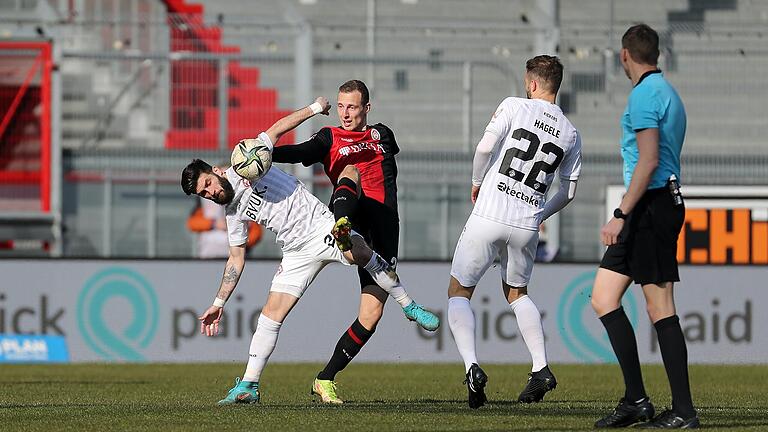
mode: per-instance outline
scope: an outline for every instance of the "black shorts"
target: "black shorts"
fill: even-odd
[[[397,211],[386,205],[363,195],[358,202],[357,213],[353,221],[353,229],[363,236],[369,246],[390,264],[396,264],[399,244],[399,219]],[[358,271],[361,287],[376,285],[370,274],[360,265]]]
[[[638,284],[657,284],[679,281],[678,265],[676,257],[678,237],[684,222],[685,208],[683,204],[674,205],[673,197],[667,188],[648,189],[629,215],[619,236],[617,243],[608,247],[599,266],[630,277]]]

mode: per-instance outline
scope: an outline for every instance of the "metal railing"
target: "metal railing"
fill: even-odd
[[[522,96],[522,72],[542,28],[465,22],[451,28],[451,23],[381,20],[373,29],[352,24],[328,25],[316,18],[281,23],[276,17],[242,17],[196,23],[155,10],[144,18],[135,13],[127,20],[103,9],[65,23],[54,20],[43,26],[58,39],[60,72],[64,81],[74,83],[63,88],[59,134],[64,148],[64,254],[70,256],[185,256],[191,253],[191,236],[183,227],[192,202],[178,190],[178,172],[195,155],[217,162],[225,159],[234,138],[267,127],[274,116],[310,102],[315,94],[333,98],[340,83],[352,77],[370,80],[372,91],[371,123],[382,121],[393,129],[401,147],[399,185],[402,226],[401,256],[406,259],[448,259],[469,210],[467,196],[472,150],[498,103],[506,96]],[[690,115],[684,163],[684,183],[731,184],[764,182],[768,177],[757,161],[764,163],[764,118],[753,115],[768,95],[768,79],[753,72],[768,67],[761,26],[721,27],[704,23],[670,23],[663,20],[653,24],[664,37],[662,68],[681,93]],[[600,253],[595,226],[602,217],[605,185],[621,183],[618,155],[619,120],[630,86],[616,60],[617,43],[630,17],[586,23],[561,17],[559,54],[566,68],[559,102],[582,134],[585,154],[584,171],[576,200],[562,214],[560,221],[560,259],[593,261]],[[196,24],[196,37],[215,41],[205,50],[172,49],[173,41]],[[321,172],[300,169],[296,173],[324,200],[330,192]],[[267,239],[251,253],[260,257],[276,257],[280,253]],[[94,131],[94,121],[103,138],[97,146],[82,146],[83,138]],[[298,142],[323,125],[317,120],[291,138]],[[376,45],[372,56],[368,39],[371,30]],[[152,61],[151,72],[140,72],[145,61]],[[108,113],[111,120],[108,128],[100,119]],[[333,114],[326,124],[336,123]]]

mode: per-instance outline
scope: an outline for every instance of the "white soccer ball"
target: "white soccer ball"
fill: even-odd
[[[263,177],[270,168],[272,163],[272,157],[270,149],[262,140],[256,138],[254,139],[245,139],[240,141],[233,150],[231,156],[231,163],[237,174],[250,181],[254,181]]]

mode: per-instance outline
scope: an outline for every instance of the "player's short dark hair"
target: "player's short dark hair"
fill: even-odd
[[[196,194],[197,184],[200,174],[204,173],[208,174],[212,173],[212,166],[204,161],[199,159],[195,159],[183,169],[181,180],[181,186],[186,195]]]
[[[344,93],[350,93],[358,90],[361,94],[361,101],[362,105],[367,105],[369,102],[369,91],[365,83],[359,80],[349,80],[341,85],[339,88],[339,92]]]
[[[526,63],[526,71],[530,74],[535,76],[541,80],[541,84],[545,89],[554,94],[558,92],[562,81],[563,73],[563,66],[558,57],[546,55],[540,55],[530,59]]]
[[[645,24],[639,24],[631,27],[626,31],[622,38],[622,48],[627,49],[631,58],[636,62],[649,65],[657,65],[659,54],[659,38],[658,33],[649,26]]]

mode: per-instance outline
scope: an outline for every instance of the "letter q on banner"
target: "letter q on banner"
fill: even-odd
[[[144,361],[141,350],[147,347],[155,335],[158,323],[158,300],[152,287],[144,277],[132,270],[121,267],[109,267],[97,273],[87,280],[79,296],[77,304],[77,317],[79,329],[86,344],[101,357],[108,360]],[[123,307],[126,301],[129,307]]]
[[[565,288],[559,302],[557,317],[558,330],[565,346],[572,355],[579,361],[591,363],[616,363],[617,359],[611,348],[607,335],[594,312],[591,306],[591,294],[596,271],[588,271],[574,278]],[[631,289],[626,291],[622,304],[633,327],[637,328],[637,302]]]

